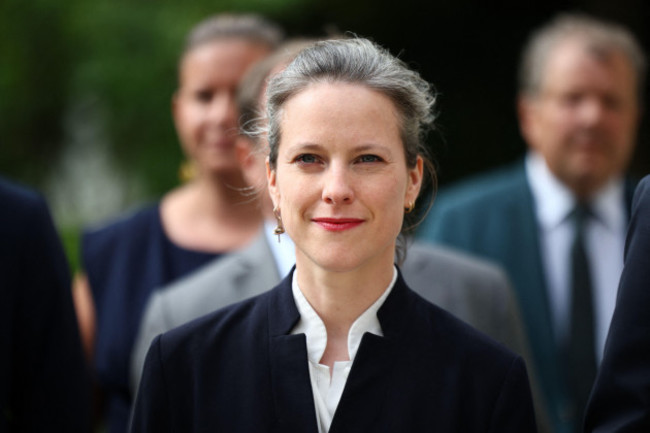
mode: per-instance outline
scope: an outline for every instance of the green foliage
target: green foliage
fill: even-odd
[[[5,0],[0,7],[0,172],[32,182],[36,182],[44,169],[62,147],[62,115],[65,111],[68,95],[69,76],[73,66],[70,61],[70,49],[65,33],[67,11],[65,5],[45,0],[35,0],[27,2],[16,0]]]
[[[271,17],[282,17],[288,10],[298,11],[307,0],[224,0],[217,2],[204,0],[184,1],[108,0],[29,0],[5,0],[0,7],[0,133],[0,172],[41,187],[51,174],[50,170],[71,135],[66,117],[75,104],[90,102],[103,117],[100,122],[113,152],[122,168],[142,179],[148,196],[158,196],[176,184],[176,173],[181,156],[170,114],[170,101],[176,85],[176,63],[186,32],[201,19],[211,14],[228,11],[261,13]]]
[[[221,12],[258,12],[282,23],[297,19],[308,0],[194,0],[190,1],[110,0],[2,0],[0,8],[0,173],[38,188],[47,194],[54,181],[70,175],[69,166],[61,162],[65,151],[76,151],[75,143],[92,150],[108,147],[110,159],[118,164],[115,176],[129,177],[120,187],[134,190],[123,195],[130,200],[158,197],[177,184],[177,172],[182,156],[171,117],[171,99],[176,86],[177,60],[187,31],[204,17]],[[73,269],[78,269],[79,226],[93,222],[81,216],[65,223],[60,232]],[[68,211],[82,207],[69,204],[87,197],[70,190],[62,204]],[[55,217],[61,212],[61,197],[50,197]],[[88,168],[85,177],[61,183],[65,185],[83,184],[89,181],[106,182],[87,178]]]

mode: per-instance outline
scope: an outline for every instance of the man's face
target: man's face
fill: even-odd
[[[542,76],[539,91],[536,95],[524,97],[520,100],[519,111],[522,132],[530,147],[542,155],[552,173],[580,197],[587,198],[613,177],[622,174],[625,170],[633,152],[639,114],[637,80],[635,72],[627,57],[618,51],[595,52],[579,40],[568,40],[559,44],[549,56]]]

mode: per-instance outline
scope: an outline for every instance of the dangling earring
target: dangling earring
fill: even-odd
[[[188,182],[196,178],[197,174],[197,169],[195,164],[190,160],[184,160],[180,165],[178,173],[179,179],[182,183]]]
[[[280,243],[281,239],[280,235],[286,232],[283,226],[280,212],[278,208],[274,208],[273,210],[274,216],[275,216],[277,221],[277,225],[273,233],[278,236],[278,243]]]
[[[415,205],[414,202],[410,202],[404,209],[405,214],[407,214],[411,213],[414,209]]]

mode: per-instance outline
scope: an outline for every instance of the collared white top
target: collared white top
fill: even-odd
[[[377,312],[394,286],[398,274],[395,268],[393,278],[382,295],[353,322],[348,334],[348,347],[349,361],[338,361],[334,363],[331,375],[329,366],[320,364],[323,355],[327,344],[327,335],[324,323],[306,299],[298,286],[295,271],[292,283],[293,296],[300,315],[300,320],[291,333],[296,334],[304,333],[306,337],[307,352],[311,386],[313,394],[318,425],[319,433],[327,433],[342,394],[356,354],[364,334],[368,332],[380,336],[384,336],[377,316]]]
[[[541,251],[548,291],[548,298],[555,328],[556,341],[563,344],[569,336],[571,296],[570,278],[571,266],[570,250],[575,234],[575,227],[570,215],[576,204],[576,200],[571,191],[554,176],[548,168],[542,156],[534,152],[529,152],[526,159],[526,173],[535,203],[535,212],[538,224]],[[596,194],[590,204],[594,217],[589,219],[586,226],[585,247],[589,259],[594,303],[596,354],[599,363],[602,358],[605,341],[615,305],[619,279],[623,266],[623,257],[627,219],[624,195],[624,183],[621,177],[610,181]]]
[[[278,236],[273,233],[275,226],[275,222],[271,220],[265,220],[264,225],[264,231],[267,242],[270,248],[278,270],[281,279],[288,275],[295,263],[295,247],[293,242],[287,233],[280,234],[280,242],[278,242]]]

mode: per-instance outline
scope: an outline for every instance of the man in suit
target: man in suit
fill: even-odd
[[[420,239],[453,246],[473,254],[493,260],[504,267],[512,281],[522,312],[528,337],[555,432],[579,431],[584,406],[593,380],[615,303],[618,279],[622,266],[622,256],[631,189],[624,175],[633,152],[639,117],[640,96],[645,72],[645,59],[639,46],[628,30],[584,16],[563,15],[534,33],[524,51],[521,64],[518,109],[521,132],[530,149],[523,162],[461,183],[441,192],[431,213],[419,232]]]
[[[72,300],[68,266],[45,201],[37,193],[0,178],[0,313],[0,432],[89,432],[91,427],[90,384],[83,356]]]
[[[620,283],[616,307],[611,323],[604,355],[588,407],[586,414],[585,432],[650,432],[650,313],[650,292],[649,288],[650,276],[650,177],[646,177],[640,183],[635,194],[631,218],[626,242],[625,263]]]

